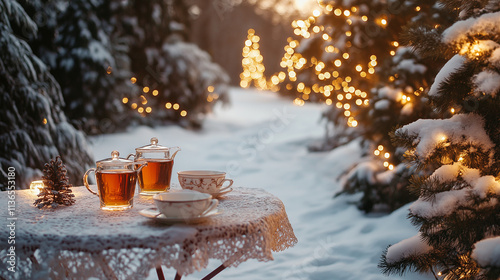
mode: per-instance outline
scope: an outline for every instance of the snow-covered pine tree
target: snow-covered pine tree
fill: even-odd
[[[199,126],[203,115],[211,110],[215,103],[226,99],[229,79],[226,73],[216,64],[212,62],[210,56],[195,45],[185,42],[189,28],[189,6],[184,0],[175,0],[169,1],[155,0],[146,2],[142,1],[130,1],[122,7],[121,14],[117,14],[118,21],[130,42],[130,54],[133,76],[129,80],[140,87],[140,92],[124,93],[122,100],[127,106],[147,118],[142,118],[144,123],[153,124],[159,121],[163,123],[172,121],[194,126]]]
[[[35,51],[48,66],[61,87],[66,104],[64,108],[66,114],[73,124],[90,134],[107,133],[125,128],[128,124],[132,114],[121,101],[124,92],[131,92],[136,87],[128,82],[131,75],[126,56],[128,50],[126,44],[120,38],[112,37],[115,33],[112,23],[111,4],[109,0],[60,2],[56,0],[48,1],[34,0],[23,3],[30,13],[41,27],[42,32],[29,40]]]
[[[426,168],[433,171],[430,176],[413,177],[411,186],[420,198],[410,206],[409,219],[420,229],[417,235],[389,247],[382,257],[380,266],[386,274],[403,273],[408,270],[433,273],[436,279],[456,280],[461,279],[500,279],[500,273],[500,158],[500,52],[500,2],[496,0],[483,1],[455,0],[445,0],[445,5],[459,13],[459,20],[443,31],[417,27],[409,30],[410,43],[423,55],[441,56],[449,58],[436,77],[428,94],[433,108],[443,113],[447,112],[453,116],[441,119],[421,119],[395,131],[395,140],[408,149],[406,153],[413,168],[419,169]]]
[[[42,170],[46,162],[58,155],[65,161],[70,181],[76,183],[81,181],[81,176],[93,161],[90,149],[83,133],[76,131],[73,126],[68,123],[61,108],[64,104],[60,88],[44,63],[33,54],[27,43],[20,38],[37,33],[37,27],[18,2],[13,0],[0,0],[0,123],[0,187],[5,190],[8,184],[8,167],[15,168],[15,184],[17,189],[29,188],[30,181],[42,178]]]
[[[325,143],[314,149],[328,149],[333,148],[359,137],[364,156],[362,160],[352,168],[343,180],[344,190],[338,194],[362,192],[363,196],[358,206],[365,211],[371,211],[374,207],[393,210],[416,198],[407,191],[405,183],[413,171],[401,165],[402,155],[392,144],[389,134],[395,127],[403,125],[422,117],[431,115],[425,95],[436,73],[444,61],[423,58],[412,52],[401,44],[401,33],[405,25],[425,24],[437,29],[450,24],[450,17],[445,9],[436,4],[437,0],[381,1],[368,1],[364,0],[346,1],[321,1],[321,12],[316,11],[306,20],[294,21],[295,34],[303,38],[299,40],[290,40],[281,64],[289,72],[281,85],[282,92],[295,97],[295,103],[300,105],[304,100],[324,102],[332,107],[324,113],[328,123]]]
[[[362,192],[363,196],[358,204],[363,211],[371,211],[375,208],[379,210],[394,210],[411,201],[415,200],[417,196],[408,190],[408,179],[418,172],[424,175],[425,171],[407,167],[404,161],[404,149],[398,148],[392,143],[390,135],[395,128],[412,122],[420,118],[436,118],[439,114],[429,108],[427,93],[438,70],[446,61],[442,58],[433,58],[425,57],[414,52],[406,46],[404,32],[403,35],[398,34],[395,41],[391,42],[394,48],[388,51],[391,56],[386,56],[376,68],[376,74],[380,80],[368,93],[369,106],[358,107],[356,118],[359,124],[355,129],[360,132],[364,156],[349,172],[343,179],[343,193],[351,193]],[[407,1],[401,7],[399,22],[405,22],[404,30],[413,26],[427,26],[435,31],[450,25],[455,17],[452,12],[440,5],[437,0],[432,1]]]

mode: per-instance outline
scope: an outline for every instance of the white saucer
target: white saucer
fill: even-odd
[[[176,223],[194,223],[199,222],[207,218],[219,215],[222,213],[222,210],[217,209],[213,209],[213,210],[208,212],[203,215],[192,217],[182,218],[184,217],[167,217],[159,212],[156,207],[150,207],[152,208],[147,208],[139,211],[139,214],[143,216],[154,220],[161,223],[165,223],[169,224]]]
[[[211,194],[213,198],[219,198],[219,197],[228,193],[232,191],[234,189],[230,188],[228,189],[226,189],[226,190],[215,193],[209,193]]]

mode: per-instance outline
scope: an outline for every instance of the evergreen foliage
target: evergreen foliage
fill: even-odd
[[[382,257],[380,265],[386,274],[403,273],[408,270],[434,273],[437,279],[500,279],[500,269],[497,254],[492,250],[485,250],[483,245],[500,248],[500,130],[497,125],[500,121],[500,27],[500,3],[494,0],[488,1],[443,0],[447,7],[459,12],[459,19],[448,28],[436,31],[423,27],[412,27],[408,34],[408,40],[422,56],[439,56],[447,58],[448,62],[441,69],[429,91],[429,97],[433,109],[444,114],[443,119],[421,119],[396,130],[394,138],[400,146],[404,147],[411,167],[420,170],[425,168],[431,171],[428,175],[417,177],[411,182],[412,189],[419,194],[418,200],[411,205],[409,216],[413,224],[419,228],[419,234],[389,247]]]
[[[189,31],[189,5],[183,0],[164,1],[160,0],[154,0],[145,5],[143,1],[130,1],[126,4],[118,7],[114,13],[116,17],[116,24],[121,32],[120,36],[128,39],[130,49],[128,53],[131,60],[131,70],[133,74],[130,81],[139,87],[138,91],[125,93],[122,99],[126,106],[138,112],[143,118],[141,122],[149,124],[172,122],[180,123],[189,126],[199,127],[203,116],[210,111],[214,104],[220,101],[226,101],[229,79],[226,73],[216,64],[212,62],[209,55],[193,44],[185,42]]]
[[[56,158],[45,164],[43,172],[45,174],[42,178],[45,187],[41,189],[38,195],[39,198],[35,200],[34,205],[40,208],[46,207],[56,208],[60,205],[64,205],[68,206],[74,204],[75,200],[73,198],[75,194],[72,194],[71,185],[67,176],[66,177],[67,171],[59,155]]]
[[[55,0],[47,1],[25,1],[24,6],[41,27],[41,31],[35,36],[28,38],[31,45],[44,62],[49,66],[52,73],[61,87],[66,104],[64,108],[65,113],[72,123],[89,134],[109,133],[126,127],[132,118],[132,112],[122,104],[121,99],[124,92],[132,92],[136,87],[128,82],[130,75],[130,63],[127,55],[128,47],[122,38],[116,36],[112,20],[111,1],[107,0],[89,1],[71,1],[67,2]]]
[[[337,194],[362,192],[363,196],[358,205],[363,211],[384,210],[393,210],[417,198],[406,189],[411,175],[425,170],[408,169],[402,162],[404,151],[394,146],[389,135],[393,129],[423,117],[437,117],[436,112],[429,110],[427,92],[433,79],[444,60],[431,58],[412,52],[410,48],[403,45],[405,39],[400,32],[413,26],[428,26],[434,32],[450,24],[453,16],[434,0],[420,1],[368,1],[364,0],[348,1],[321,1],[321,13],[317,13],[306,20],[293,22],[295,33],[303,38],[299,41],[290,39],[282,63],[288,73],[281,83],[281,92],[294,97],[297,106],[306,101],[324,102],[332,107],[323,114],[328,121],[326,142],[313,149],[332,149],[359,137],[364,157],[343,177],[343,191]]]
[[[7,175],[5,171],[9,167],[14,167],[16,171],[15,182],[18,189],[28,188],[31,181],[42,176],[41,170],[47,161],[58,154],[67,163],[69,179],[74,182],[81,180],[81,175],[93,162],[90,150],[84,135],[68,123],[62,109],[64,103],[61,91],[59,86],[47,67],[39,58],[34,55],[26,42],[20,38],[34,35],[37,31],[37,26],[17,1],[9,0],[0,0],[0,114],[1,118],[0,131],[0,188],[4,190],[7,186]]]
[[[184,0],[166,1],[135,1],[101,0],[70,1],[52,0],[46,1],[36,0],[23,2],[32,17],[39,21],[41,29],[37,36],[28,36],[28,41],[47,65],[61,86],[66,104],[64,108],[66,114],[73,124],[89,134],[110,133],[124,129],[131,124],[138,123],[150,125],[170,123],[171,122],[199,126],[203,117],[217,101],[224,101],[226,97],[228,80],[227,76],[219,66],[211,62],[209,56],[194,45],[184,43],[189,32],[189,5]],[[170,102],[170,108],[165,106]]]
[[[433,31],[450,24],[451,15],[434,1],[406,1],[396,8],[394,2],[387,2],[385,9],[393,12],[388,18],[387,26],[383,31],[390,35],[382,39],[389,40],[390,47],[388,52],[378,54],[374,75],[377,81],[372,85],[368,92],[368,105],[356,107],[351,102],[351,114],[357,120],[358,126],[354,129],[361,138],[365,156],[360,163],[354,166],[344,179],[344,190],[338,194],[362,192],[363,196],[358,204],[363,211],[384,210],[394,210],[411,201],[415,200],[418,196],[408,190],[408,181],[411,176],[417,174],[424,175],[428,170],[424,169],[408,168],[403,162],[404,150],[396,147],[391,141],[390,134],[393,129],[423,117],[437,117],[436,113],[429,109],[427,94],[430,85],[440,66],[445,62],[441,59],[434,59],[420,55],[404,45],[404,38],[401,34],[402,30],[415,26],[429,26]],[[337,112],[337,117],[332,120],[337,126],[344,116]],[[337,107],[330,111],[338,111]],[[378,45],[383,41],[376,41]],[[368,166],[365,161],[371,162]]]

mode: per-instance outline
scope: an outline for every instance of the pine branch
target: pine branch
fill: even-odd
[[[437,268],[441,267],[440,260],[444,257],[443,253],[435,250],[431,250],[431,251],[425,254],[409,254],[398,260],[390,263],[387,259],[387,254],[388,248],[384,252],[379,263],[378,267],[381,268],[382,272],[387,275],[392,275],[396,274],[402,276],[408,272],[417,272],[422,273],[433,272]],[[437,279],[436,275],[433,276]]]

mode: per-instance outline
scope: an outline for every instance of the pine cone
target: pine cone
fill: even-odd
[[[73,193],[72,195],[71,184],[69,184],[69,179],[66,175],[67,171],[65,166],[62,161],[59,155],[57,157],[44,165],[44,171],[43,169],[44,176],[42,177],[45,188],[42,189],[38,195],[38,199],[33,203],[39,208],[43,208],[44,206],[56,208],[60,205],[71,205],[76,201],[73,199],[74,195]]]

